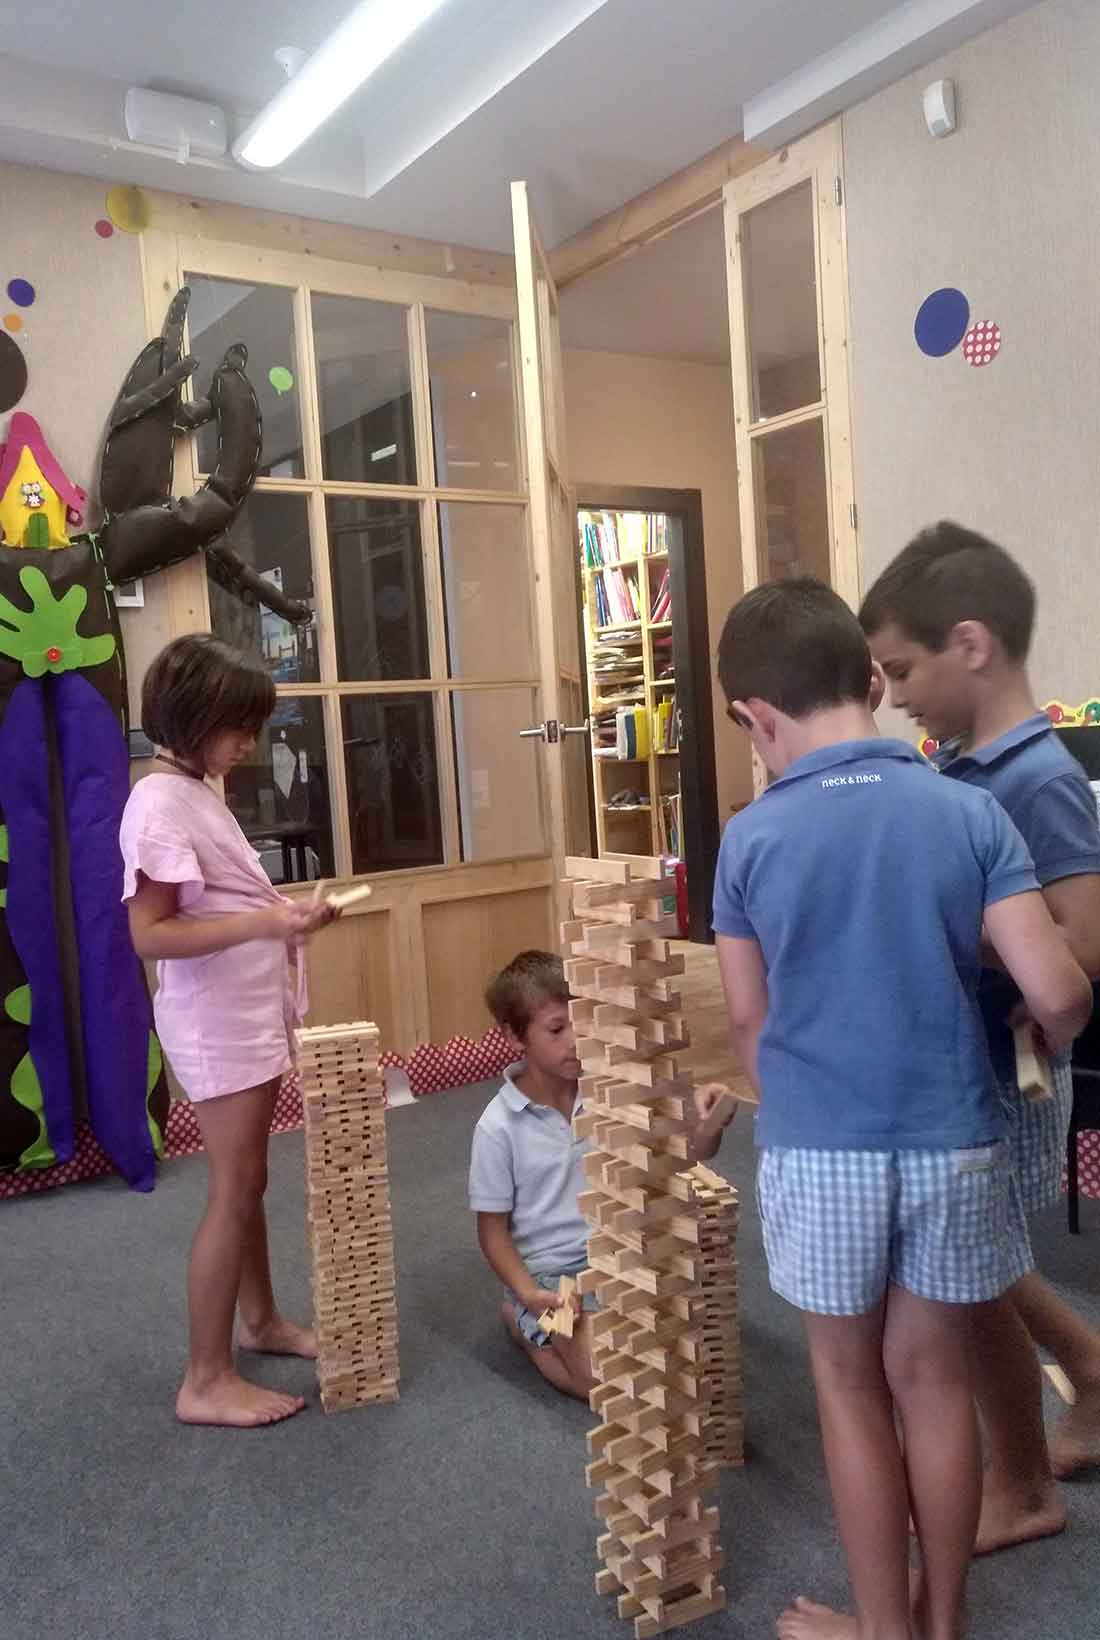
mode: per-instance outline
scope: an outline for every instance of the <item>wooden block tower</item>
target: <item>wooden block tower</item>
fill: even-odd
[[[740,1466],[744,1460],[743,1395],[736,1252],[739,1205],[737,1192],[725,1179],[700,1163],[684,1175],[689,1181],[700,1213],[700,1249],[703,1259],[703,1282],[704,1308],[702,1356],[708,1395],[707,1411],[703,1428],[704,1452],[719,1466]]]
[[[307,1177],[307,1207],[321,1399],[326,1412],[398,1399],[397,1321],[394,1260],[385,1130],[385,1095],[380,1065],[378,1031],[372,1023],[360,1023],[304,1029],[297,1036],[303,1095]]]
[[[597,1592],[618,1594],[619,1617],[634,1619],[636,1640],[644,1640],[724,1608],[717,1512],[703,1501],[718,1472],[703,1447],[706,1416],[704,1259],[701,1209],[684,1168],[689,1152],[691,1083],[678,1075],[673,1051],[685,1042],[673,978],[684,966],[667,945],[677,921],[664,907],[675,886],[657,860],[567,860],[571,917],[561,926],[573,1021],[585,1073],[580,1084],[584,1110],[575,1125],[595,1146],[584,1164],[591,1189],[580,1198],[583,1212],[595,1224],[580,1290],[597,1294],[602,1309],[593,1319],[594,1409],[604,1421],[589,1434],[588,1485],[603,1488],[595,1508],[606,1529],[598,1541]]]

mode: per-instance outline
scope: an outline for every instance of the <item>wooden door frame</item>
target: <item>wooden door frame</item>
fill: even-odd
[[[677,702],[681,711],[680,770],[682,855],[687,865],[690,939],[702,943],[712,942],[711,901],[721,830],[718,809],[703,522],[702,491],[695,489],[577,483],[576,509],[676,514],[684,518],[683,543],[669,543],[669,561]],[[587,666],[585,666],[585,700],[589,706]],[[685,780],[685,769],[691,769],[691,780]]]

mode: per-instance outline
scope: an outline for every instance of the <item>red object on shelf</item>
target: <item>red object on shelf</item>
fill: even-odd
[[[676,886],[676,902],[679,933],[681,938],[688,939],[690,924],[687,889],[687,871],[686,864],[682,861],[677,861],[675,868]]]

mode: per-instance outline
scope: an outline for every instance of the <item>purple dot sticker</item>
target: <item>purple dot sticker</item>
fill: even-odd
[[[27,280],[20,278],[14,278],[7,284],[7,294],[9,298],[17,307],[30,307],[34,302],[36,294],[34,286]]]
[[[104,239],[107,239],[113,236],[114,230],[113,224],[105,218],[101,218],[95,224],[95,231],[98,236]]]
[[[917,344],[921,351],[930,357],[943,357],[953,351],[963,339],[969,325],[970,311],[968,300],[960,290],[952,287],[945,287],[932,292],[919,307],[914,326],[914,333]]]

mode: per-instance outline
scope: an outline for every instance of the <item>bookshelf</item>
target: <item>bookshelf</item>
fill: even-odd
[[[671,855],[686,861],[692,939],[709,940],[710,903],[719,827],[714,762],[711,666],[707,625],[701,496],[698,491],[580,485],[577,519],[597,847],[598,854]]]
[[[578,536],[580,548],[598,849],[600,853],[680,854],[682,826],[679,772],[679,716],[676,698],[671,611],[669,543],[682,540],[682,521],[663,512],[631,509],[578,508]]]

